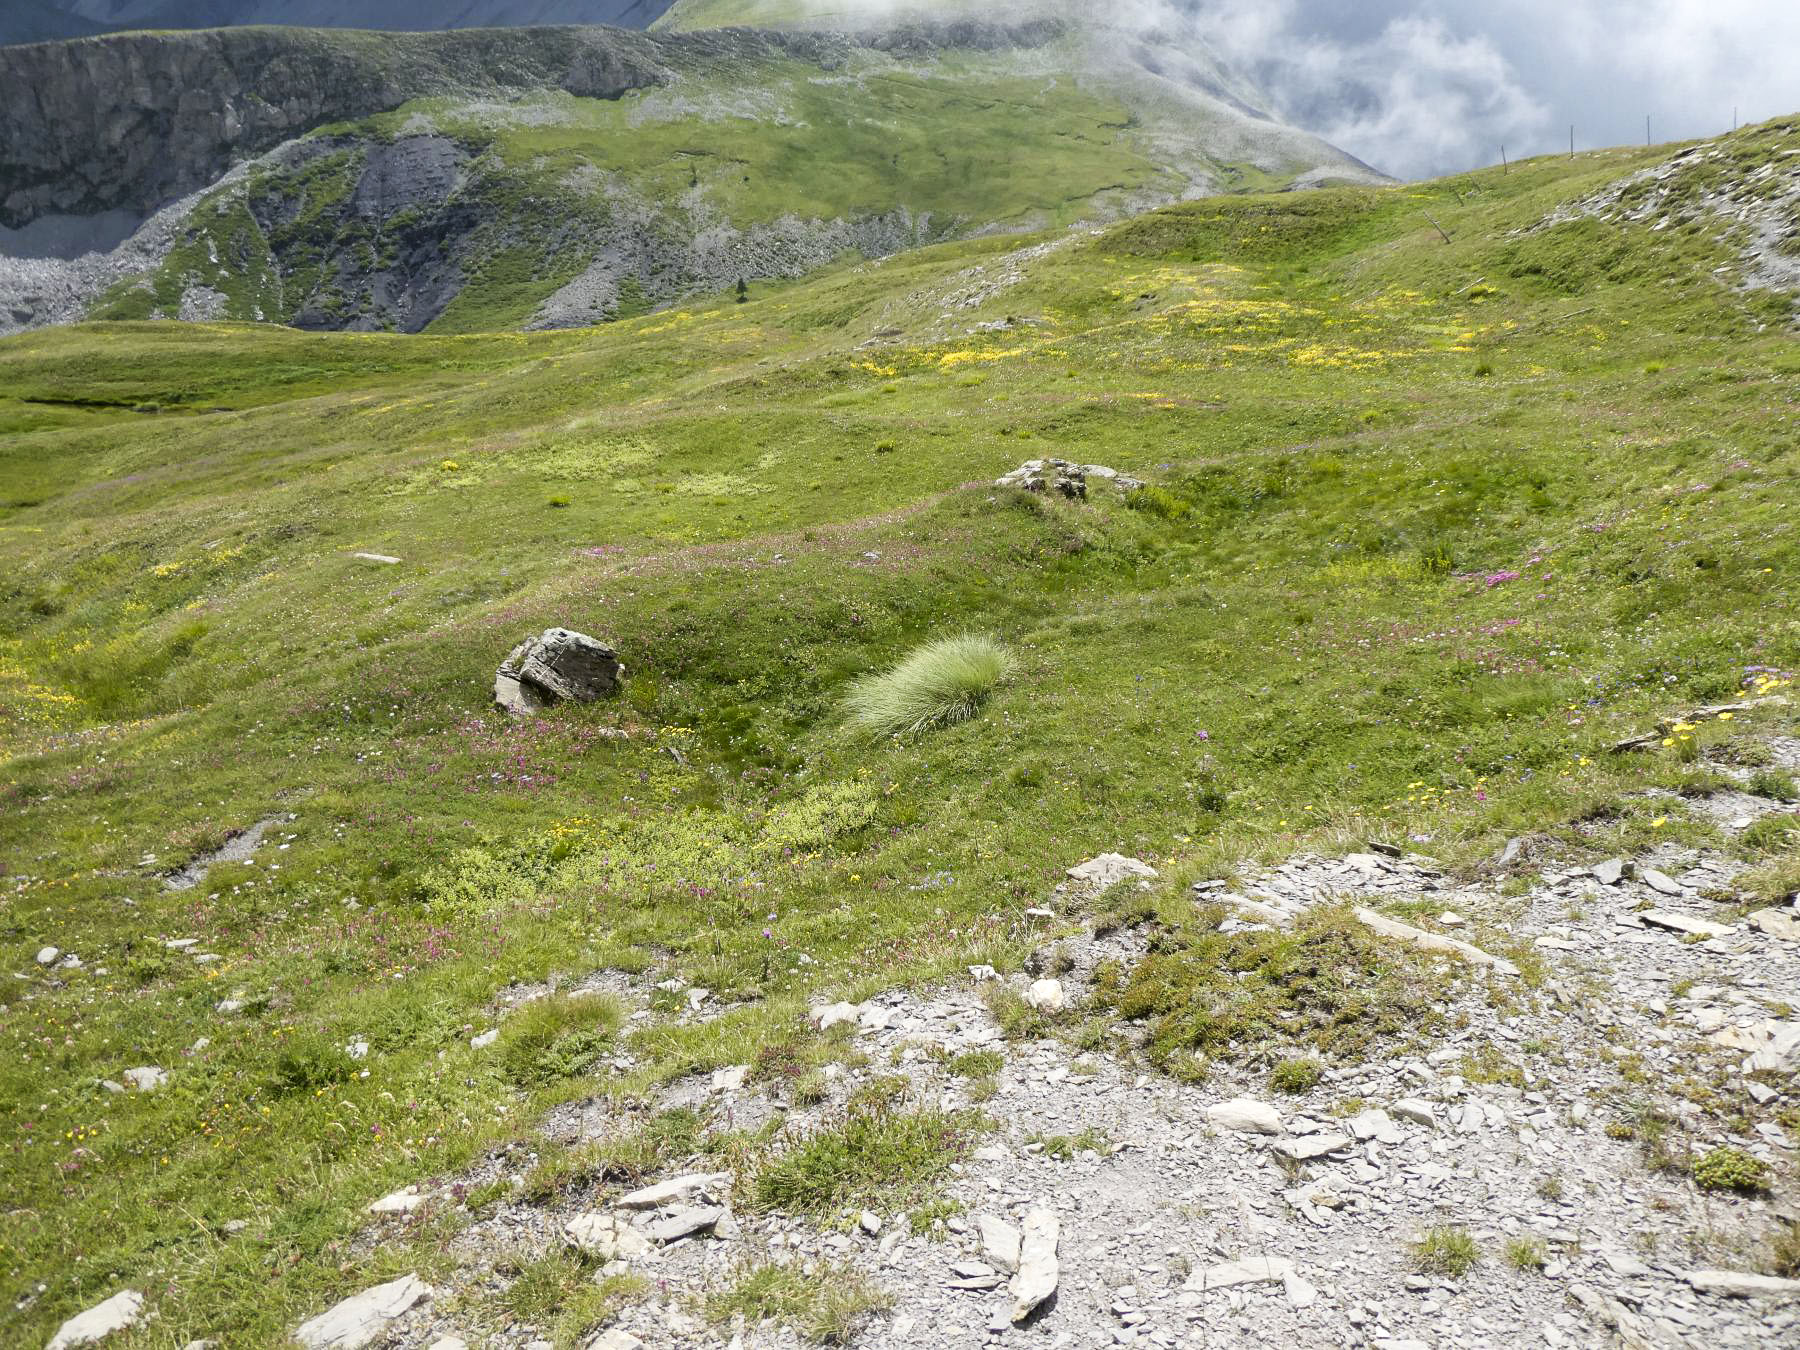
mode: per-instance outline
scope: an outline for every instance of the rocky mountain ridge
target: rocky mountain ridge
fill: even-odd
[[[120,209],[148,212],[217,179],[231,164],[327,123],[356,120],[429,95],[498,95],[526,89],[556,89],[579,97],[607,99],[668,82],[678,74],[786,53],[825,64],[841,42],[798,34],[727,32],[650,36],[617,28],[545,28],[497,31],[370,35],[258,29],[123,35],[102,40],[0,49],[0,122],[9,132],[0,153],[0,225],[18,228],[47,213],[84,214]]]
[[[463,0],[450,6],[426,0],[391,0],[375,8],[343,0],[151,0],[13,0],[0,15],[0,45],[63,40],[111,31],[189,29],[262,25],[418,31],[551,25],[598,24],[644,29],[668,8],[667,0]]]
[[[599,321],[756,278],[796,278],[843,256],[875,257],[961,235],[1111,219],[1163,203],[1227,190],[1379,181],[1373,170],[1314,138],[1269,120],[1210,55],[1175,42],[1123,48],[1063,19],[1026,16],[1006,25],[962,19],[867,32],[709,28],[651,33],[599,27],[379,34],[286,29],[219,29],[0,49],[0,119],[12,132],[0,154],[0,325],[9,330],[80,318],[225,318],[325,328],[568,326]]]

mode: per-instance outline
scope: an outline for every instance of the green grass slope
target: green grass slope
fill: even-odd
[[[1457,866],[1531,833],[1577,856],[1715,836],[1709,820],[1632,794],[1699,781],[1677,753],[1610,757],[1604,748],[1670,711],[1800,667],[1792,299],[1735,288],[1736,247],[1705,229],[1548,218],[1665,153],[1620,150],[1414,187],[1196,201],[1095,234],[961,241],[587,331],[414,337],[122,322],[0,341],[0,858],[9,985],[1,1000],[7,1344],[41,1343],[62,1318],[126,1286],[146,1291],[157,1320],[131,1343],[270,1344],[332,1300],[406,1270],[443,1274],[461,1206],[368,1251],[354,1244],[370,1199],[524,1139],[542,1107],[601,1092],[628,1109],[665,1081],[727,1064],[812,1064],[831,1047],[796,1030],[808,998],[946,978],[979,960],[1012,970],[1044,935],[1025,914],[1073,862],[1116,847],[1163,869],[1169,924],[1201,923],[1174,887],[1293,851],[1416,838]],[[1011,653],[1011,672],[967,720],[914,737],[874,741],[848,724],[845,693],[930,639],[989,633]],[[727,1011],[708,1023],[582,1021],[558,1005],[508,1027],[503,1054],[469,1049],[507,985],[604,970],[671,975],[715,991]],[[521,636],[556,623],[614,641],[629,671],[620,699],[513,724],[487,705],[494,667]],[[1117,466],[1151,486],[1071,504],[993,487],[999,473],[1046,455]],[[573,1344],[612,1299],[575,1261],[533,1266],[534,1295]],[[790,1203],[750,1140],[664,1121],[650,1157],[728,1149],[762,1204]],[[277,843],[181,892],[163,874],[253,822],[274,817]],[[1800,147],[1800,124],[1751,128],[1731,143],[1762,164]],[[524,1303],[473,1295],[459,1317],[497,1329]],[[102,1089],[139,1064],[171,1071],[154,1095]],[[1774,893],[1798,880],[1776,839],[1761,883]],[[75,969],[33,963],[47,942],[82,958]]]

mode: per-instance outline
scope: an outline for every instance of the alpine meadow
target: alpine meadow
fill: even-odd
[[[862,15],[799,4],[685,0],[605,17],[654,29],[492,27],[430,34],[244,26],[0,47],[0,881],[7,987],[0,994],[0,1344],[63,1347],[1177,1347],[1749,1347],[1800,1343],[1800,115],[1690,143],[1576,152],[1403,184],[1266,113],[1251,86],[1178,28],[1126,32],[1067,6]],[[72,34],[150,20],[48,4]]]

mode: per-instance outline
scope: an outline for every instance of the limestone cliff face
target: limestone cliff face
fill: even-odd
[[[819,38],[734,31],[657,37],[613,28],[552,28],[385,35],[282,29],[235,29],[173,34],[134,34],[0,49],[0,225],[19,228],[42,214],[88,215],[120,208],[144,213],[213,182],[234,163],[329,122],[362,118],[422,96],[551,87],[582,96],[608,98],[663,83],[678,69],[770,54],[773,49],[819,51],[830,44]]]

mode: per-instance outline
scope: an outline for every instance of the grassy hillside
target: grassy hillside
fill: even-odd
[[[15,979],[3,1002],[7,1292],[0,1341],[40,1344],[63,1318],[128,1284],[149,1294],[157,1321],[130,1343],[270,1344],[334,1299],[406,1270],[447,1279],[455,1231],[494,1196],[477,1194],[370,1248],[356,1239],[372,1198],[425,1177],[454,1178],[509,1141],[553,1159],[533,1124],[553,1104],[603,1095],[630,1121],[679,1077],[736,1063],[811,1069],[844,1049],[803,1029],[807,1002],[1018,967],[1049,930],[1027,916],[1072,863],[1117,848],[1163,870],[1153,909],[1173,950],[1219,923],[1179,888],[1298,852],[1395,841],[1467,868],[1519,835],[1592,859],[1663,841],[1716,842],[1712,818],[1640,793],[1703,786],[1708,770],[1682,747],[1628,758],[1605,748],[1686,704],[1723,699],[1800,667],[1792,299],[1732,285],[1738,254],[1711,229],[1546,218],[1667,153],[1640,149],[1529,163],[1423,186],[1193,201],[1101,232],[955,242],[585,331],[412,337],[119,322],[0,341],[0,727],[4,937]],[[1004,643],[1014,670],[972,721],[877,742],[847,724],[847,688],[929,640],[969,631]],[[621,699],[513,724],[487,705],[494,667],[520,637],[557,623],[615,642],[629,671]],[[546,1257],[458,1296],[468,1326],[534,1325],[570,1345],[634,1291]],[[707,988],[723,1014],[685,1021],[667,1000],[618,1031],[496,1014],[507,989],[600,971]],[[715,1119],[637,1145],[652,1159],[731,1158],[760,1205],[802,1208],[771,1182],[781,1143]],[[1058,195],[1155,172],[1083,139],[1107,110],[1064,104],[1061,125],[1021,102],[1016,123],[1056,144]],[[992,485],[1027,458],[1111,464],[1150,485],[1064,503]],[[739,145],[726,125],[701,170],[750,209],[779,209],[763,176],[798,151],[781,134]],[[271,845],[179,892],[163,876],[238,830],[273,817]],[[490,149],[562,171],[557,123],[495,133]],[[1337,1053],[1277,1019],[1215,1054]],[[620,172],[683,173],[680,137],[649,131]],[[1771,831],[1756,884],[1773,897],[1800,885],[1792,843]],[[1792,121],[1733,141],[1753,164],[1800,146]],[[809,165],[804,179],[836,209],[859,200],[863,179]],[[918,172],[948,213],[973,189],[951,162]],[[101,1088],[140,1064],[171,1071],[155,1094]],[[1099,1046],[1109,1014],[1096,1009],[1063,1029]],[[1200,1073],[1181,1043],[1150,1049],[1161,1068]],[[1006,209],[1055,211],[1023,177]],[[44,944],[80,956],[79,968],[34,963]],[[598,1169],[580,1183],[609,1194],[629,1172]],[[1530,964],[1504,930],[1470,936]]]
[[[717,226],[740,232],[792,219],[800,229],[907,213],[914,223],[903,242],[930,242],[981,227],[1011,229],[1065,224],[1140,198],[1179,196],[1186,183],[1126,130],[1132,115],[1121,103],[1083,92],[1070,80],[1009,76],[962,56],[921,74],[899,69],[852,81],[821,81],[817,67],[775,61],[743,87],[745,72],[607,101],[547,93],[501,105],[446,99],[420,101],[362,123],[325,128],[301,154],[282,157],[198,208],[190,236],[148,281],[123,282],[98,316],[121,319],[177,310],[184,289],[205,283],[224,294],[226,318],[302,321],[308,326],[416,326],[393,311],[387,274],[396,269],[447,273],[455,299],[445,311],[418,316],[450,332],[523,326],[548,297],[609,249],[651,238],[618,268],[645,305],[669,301],[702,280],[680,242]],[[358,195],[374,157],[424,140],[451,147],[462,179],[447,191],[399,189],[380,205]],[[766,274],[747,256],[742,275]]]

